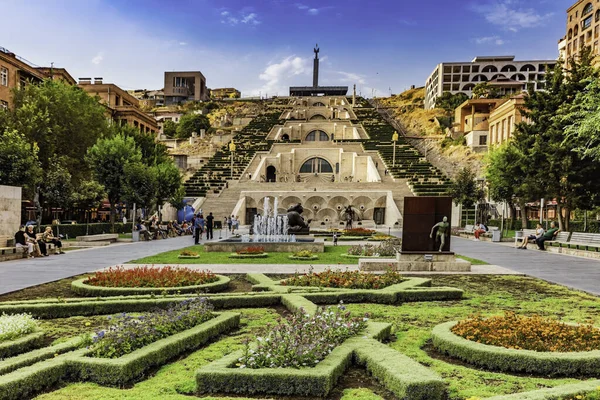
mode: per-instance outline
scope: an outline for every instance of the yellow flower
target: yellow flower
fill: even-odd
[[[91,323],[90,322],[86,322],[85,325],[87,327],[91,326]]]
[[[60,354],[56,353],[55,352],[54,357],[58,357],[59,355]]]

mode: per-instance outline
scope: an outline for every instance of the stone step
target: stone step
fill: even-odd
[[[119,234],[97,234],[95,235],[78,236],[77,235],[76,240],[80,242],[87,242],[104,241],[108,241],[109,243],[115,241],[119,238]]]

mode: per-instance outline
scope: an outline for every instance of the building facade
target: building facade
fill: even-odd
[[[426,84],[425,109],[431,109],[435,107],[436,99],[445,92],[449,92],[453,94],[463,93],[470,97],[473,89],[479,83],[486,82],[500,90],[500,94],[517,93],[530,87],[537,91],[544,88],[544,78],[547,69],[551,69],[556,65],[556,60],[515,61],[515,56],[492,56],[490,57],[476,57],[470,62],[452,62],[439,64],[428,78]]]
[[[241,92],[238,90],[234,88],[216,88],[214,89],[210,89],[210,97],[214,99],[235,98],[241,98]]]
[[[98,96],[101,103],[107,108],[107,113],[113,121],[123,124],[127,124],[139,129],[141,132],[157,134],[159,128],[154,118],[145,113],[140,109],[139,100],[127,92],[113,84],[103,82],[101,78],[95,78],[93,84],[91,78],[80,78],[78,86],[92,96]]]
[[[181,102],[192,101],[205,101],[209,100],[209,94],[208,89],[206,86],[206,79],[202,73],[198,71],[180,71],[176,72],[165,72],[164,77],[164,97],[165,105],[177,104]]]
[[[579,0],[567,10],[566,43],[566,49],[564,61],[577,56],[584,47],[590,47],[594,55],[599,55],[600,23],[600,4],[598,1],[586,0]]]
[[[489,146],[495,145],[499,145],[511,139],[514,135],[516,124],[527,121],[521,112],[524,108],[525,96],[521,94],[513,97],[494,108],[489,116],[489,138],[488,142]]]
[[[484,149],[488,147],[489,125],[489,118],[494,109],[505,102],[505,99],[472,99],[466,101],[455,109],[455,117],[453,131],[456,135],[462,135],[465,137],[467,146],[473,149]]]

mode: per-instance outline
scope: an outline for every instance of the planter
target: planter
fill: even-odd
[[[313,255],[309,257],[301,257],[290,255],[287,257],[292,260],[300,260],[307,261],[314,260],[318,260],[319,257],[317,255]]]
[[[228,257],[228,258],[237,259],[248,259],[263,258],[268,258],[268,253],[247,254],[245,254],[231,253]]]
[[[229,286],[230,278],[221,275],[217,275],[217,281],[200,285],[185,286],[179,287],[160,287],[156,288],[148,287],[106,287],[90,285],[85,283],[88,278],[79,279],[71,283],[71,290],[80,295],[94,297],[98,296],[102,297],[109,296],[132,295],[143,294],[163,294],[209,292],[219,292],[224,290]]]

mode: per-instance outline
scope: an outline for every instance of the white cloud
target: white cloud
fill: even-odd
[[[356,73],[352,73],[341,71],[337,71],[336,73],[340,75],[339,81],[343,83],[360,84],[365,84],[366,82],[365,77],[362,75]]]
[[[295,5],[298,9],[303,10],[305,10],[309,8],[310,7],[304,4],[298,3],[295,4]]]
[[[258,17],[256,13],[250,13],[242,17],[242,19],[241,22],[245,24],[259,25],[262,22],[256,18]]]
[[[260,92],[264,95],[268,93],[270,95],[287,93],[289,87],[294,85],[293,81],[295,77],[307,75],[312,71],[310,65],[310,60],[299,57],[295,55],[291,55],[284,58],[279,63],[270,63],[259,76],[259,79],[264,82],[261,88],[252,91],[255,95]]]
[[[542,14],[532,8],[526,8],[521,5],[522,0],[497,0],[486,4],[479,4],[471,6],[473,10],[483,15],[486,20],[490,23],[501,27],[512,32],[516,32],[521,29],[537,27],[544,23],[547,19],[553,15],[552,13]]]
[[[476,38],[473,40],[476,44],[481,45],[487,45],[494,44],[500,46],[505,44],[505,41],[498,36],[487,36],[489,37],[484,37]]]
[[[399,19],[399,23],[403,25],[410,26],[415,26],[417,25],[416,21],[412,20],[405,19],[401,19],[400,21]]]
[[[222,11],[220,15],[224,17],[228,16],[230,13],[227,11]]]
[[[248,13],[240,12],[237,17],[233,15],[228,11],[224,11],[220,13],[223,18],[219,21],[223,24],[234,26],[240,23],[251,25],[255,26],[261,24],[261,22],[258,18],[258,14],[252,12]]]
[[[103,52],[99,52],[92,58],[91,62],[96,65],[98,65],[102,62],[104,58],[104,54]]]
[[[182,41],[178,43],[180,44],[178,45],[182,46],[186,46],[187,44],[187,42]]]
[[[320,10],[316,8],[312,8],[308,10],[308,14],[313,15],[318,15],[320,11],[318,11]]]

